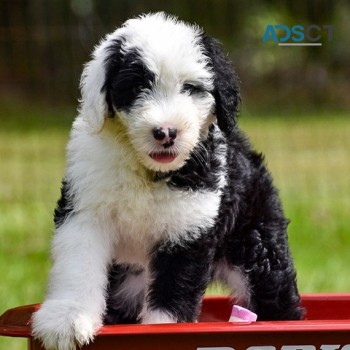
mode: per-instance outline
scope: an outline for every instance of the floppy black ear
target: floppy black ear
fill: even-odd
[[[216,115],[219,128],[226,134],[230,134],[235,125],[238,113],[240,102],[240,97],[239,80],[233,69],[230,61],[224,53],[222,46],[218,41],[208,36],[203,36],[202,40],[206,55],[211,59],[209,65],[214,73],[214,95],[216,106]]]

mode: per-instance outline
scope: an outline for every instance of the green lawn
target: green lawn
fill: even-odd
[[[287,216],[291,219],[289,238],[298,272],[300,292],[350,291],[350,278],[348,278],[350,235],[347,225],[350,211],[350,120],[343,113],[324,113],[320,115],[290,115],[286,118],[266,115],[258,118],[242,115],[241,124],[250,137],[256,149],[265,153],[267,162],[281,194]],[[52,230],[52,212],[59,194],[60,181],[64,171],[64,153],[74,109],[69,110],[0,105],[0,269],[1,273],[0,292],[0,314],[7,309],[18,305],[39,302],[43,299],[49,265],[49,249]],[[0,338],[0,349],[17,350],[26,349],[23,341]]]

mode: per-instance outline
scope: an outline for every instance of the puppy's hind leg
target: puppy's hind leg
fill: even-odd
[[[297,288],[296,281],[296,275],[288,247],[285,233],[282,226],[274,232],[275,227],[266,227],[258,229],[245,230],[243,235],[237,230],[235,240],[231,242],[231,260],[233,264],[239,266],[246,277],[251,296],[249,308],[258,315],[258,320],[298,320],[302,318],[303,314],[303,310],[300,306],[300,299]]]
[[[107,304],[107,311],[104,320],[104,324],[128,324],[137,323],[144,299],[145,277],[145,272],[141,267],[123,264],[124,265],[116,265],[118,264],[112,266],[109,275],[109,282]]]

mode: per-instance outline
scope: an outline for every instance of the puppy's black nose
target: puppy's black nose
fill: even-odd
[[[161,141],[165,139],[166,135],[166,134],[163,130],[163,128],[155,128],[152,130],[154,138],[159,141]]]
[[[164,129],[161,127],[157,127],[152,130],[152,131],[154,138],[158,141],[167,141],[176,139],[177,135],[177,129],[175,128],[170,128]]]

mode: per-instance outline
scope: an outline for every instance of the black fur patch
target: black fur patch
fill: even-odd
[[[296,275],[288,246],[286,229],[288,224],[283,212],[278,193],[273,184],[271,176],[267,170],[262,156],[252,151],[247,141],[237,129],[231,136],[231,145],[228,156],[229,182],[223,193],[219,215],[215,229],[215,233],[220,239],[215,260],[225,259],[234,267],[239,267],[246,275],[251,293],[250,308],[257,312],[259,320],[276,320],[301,319],[304,310],[299,306],[300,300],[296,284]]]
[[[201,301],[206,288],[210,280],[210,268],[214,253],[212,241],[213,237],[206,232],[202,237],[194,241],[172,246],[167,243],[161,244],[154,249],[152,260],[150,264],[151,280],[152,280],[147,297],[148,304],[150,309],[159,309],[172,315],[180,322],[193,322],[197,319],[200,309]]]
[[[54,212],[54,219],[55,227],[58,228],[63,224],[68,217],[73,211],[74,208],[73,203],[73,198],[71,194],[70,193],[70,186],[68,182],[64,180],[62,182],[61,192],[61,196],[57,203],[57,206]]]
[[[144,92],[150,89],[155,80],[155,75],[146,66],[142,60],[142,53],[135,49],[124,53],[122,48],[123,44],[123,40],[116,40],[112,43],[107,50],[109,54],[105,61],[106,77],[105,84],[103,88],[106,92],[106,98],[108,105],[110,111],[119,110],[129,110],[141,92]]]

